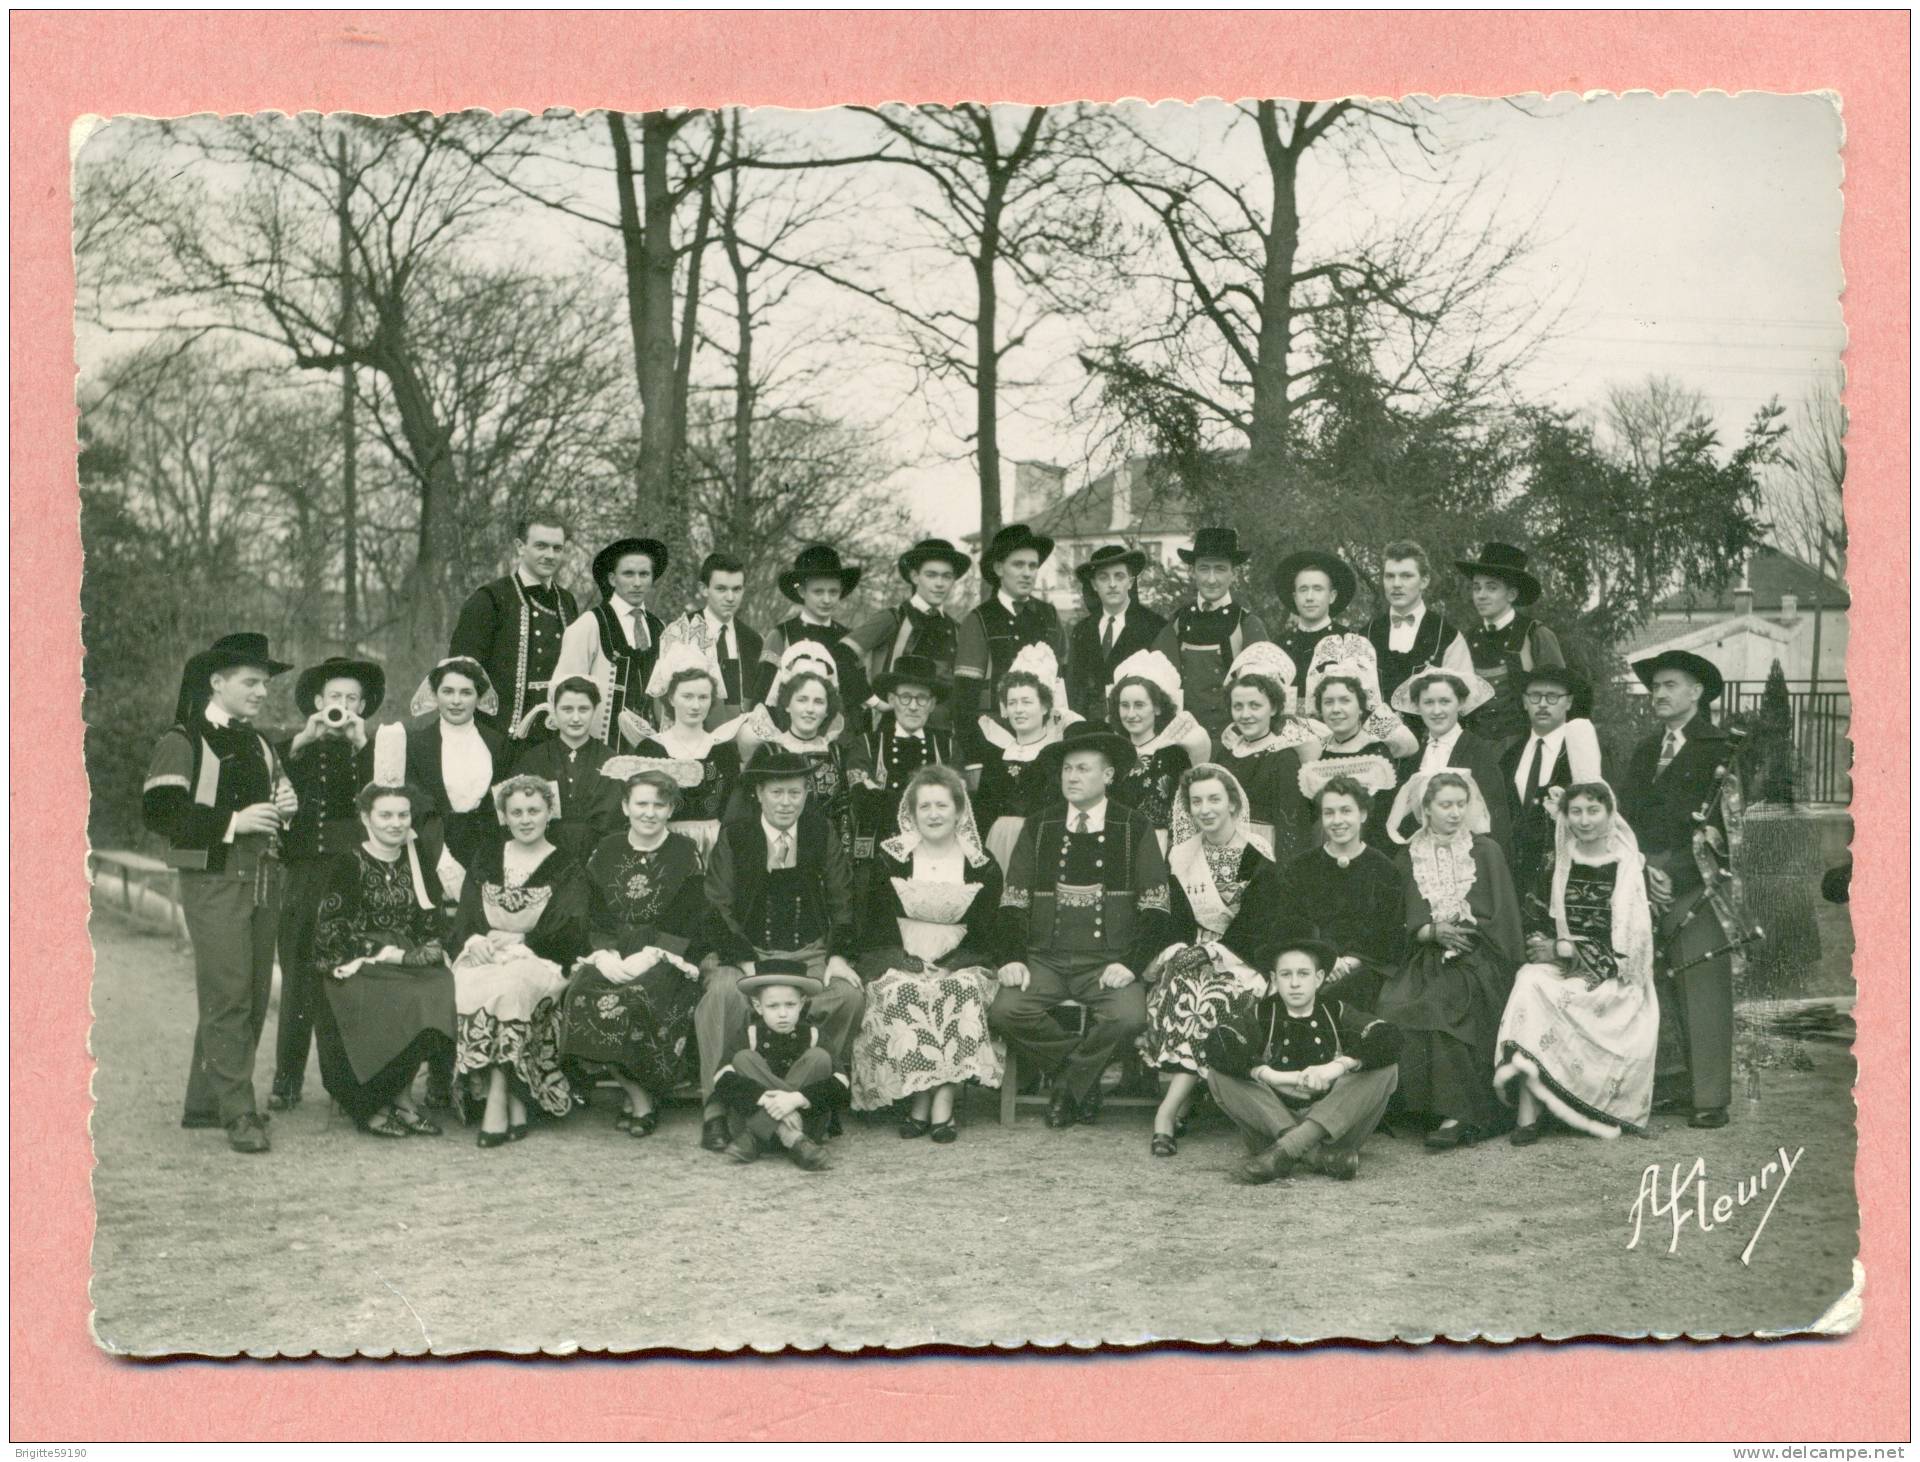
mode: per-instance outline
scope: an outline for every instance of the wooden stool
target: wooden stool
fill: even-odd
[[[1017,1053],[1010,1042],[1005,1045],[1004,1068],[1000,1090],[1000,1121],[1003,1126],[1013,1125],[1017,1121],[1019,1108],[1022,1103],[1045,1106],[1051,1098],[1042,1092],[1022,1096],[1018,1091],[1019,1081]],[[1158,1109],[1159,1096],[1151,1097],[1112,1097],[1104,1099],[1101,1106]],[[1079,1002],[1070,998],[1061,1001],[1054,1009],[1076,1011],[1078,1032],[1084,1036],[1088,1018],[1086,1008]]]

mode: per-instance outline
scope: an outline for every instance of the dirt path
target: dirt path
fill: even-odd
[[[96,1329],[104,1344],[141,1355],[700,1348],[781,1341],[808,1346],[1249,1340],[1257,1337],[1727,1333],[1806,1327],[1847,1289],[1856,1242],[1850,1057],[1844,1047],[1812,1041],[1798,1048],[1808,1069],[1766,1068],[1722,1132],[1697,1132],[1664,1117],[1652,1139],[1608,1143],[1562,1135],[1523,1151],[1500,1144],[1438,1157],[1405,1140],[1374,1139],[1355,1184],[1305,1178],[1252,1190],[1228,1181],[1240,1145],[1225,1125],[1198,1127],[1171,1162],[1148,1157],[1145,1113],[1113,1111],[1100,1126],[1054,1134],[1031,1117],[1003,1132],[980,1094],[960,1143],[943,1150],[853,1122],[832,1174],[811,1178],[775,1161],[745,1172],[697,1149],[694,1113],[676,1107],[655,1137],[639,1144],[612,1130],[610,1102],[503,1150],[481,1151],[462,1133],[390,1144],[359,1135],[329,1108],[311,1068],[305,1106],[274,1121],[275,1151],[262,1159],[229,1154],[222,1135],[177,1127],[193,1014],[190,966],[166,942],[107,915],[96,919]],[[1806,1149],[1746,1266],[1738,1260],[1766,1205],[1763,1197],[1710,1233],[1689,1225],[1670,1256],[1671,1222],[1650,1212],[1635,1250],[1629,1213],[1647,1165],[1706,1162],[1709,1201],[1779,1156]]]

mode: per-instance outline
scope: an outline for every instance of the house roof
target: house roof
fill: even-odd
[[[1751,634],[1783,644],[1791,639],[1790,631],[1774,621],[1755,613],[1731,618],[1709,620],[1696,627],[1675,633],[1673,624],[1651,623],[1644,626],[1618,648],[1623,658],[1630,662],[1669,650],[1686,650],[1698,652],[1706,647],[1723,642],[1736,634]]]
[[[1156,482],[1151,458],[1135,457],[1128,464],[1132,477],[1129,523],[1121,529],[1112,527],[1117,471],[1110,470],[1036,515],[1022,517],[1036,532],[1055,538],[1094,537],[1107,538],[1189,533],[1196,517],[1178,483],[1170,479]],[[978,532],[966,536],[966,542],[978,543]]]
[[[1801,560],[1767,544],[1755,549],[1748,566],[1747,583],[1753,592],[1752,612],[1765,614],[1780,613],[1783,595],[1794,594],[1802,611],[1810,608],[1817,594],[1822,609],[1847,609],[1850,601],[1845,587]],[[1708,616],[1736,613],[1735,595],[1740,585],[1732,581],[1717,592],[1693,588],[1684,589],[1658,602],[1655,613]]]

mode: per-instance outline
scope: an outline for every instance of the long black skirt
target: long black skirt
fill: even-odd
[[[422,1063],[432,1061],[444,1070],[452,1058],[454,1012],[451,976],[444,969],[426,971],[369,965],[343,983],[324,976],[324,996],[315,1003],[315,1035],[323,1087],[360,1126],[404,1094]]]

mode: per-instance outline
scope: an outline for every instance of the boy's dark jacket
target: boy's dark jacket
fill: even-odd
[[[1399,1029],[1376,1015],[1341,1001],[1318,1001],[1308,1017],[1288,1018],[1280,998],[1269,996],[1246,1003],[1216,1025],[1205,1043],[1205,1057],[1209,1068],[1227,1076],[1247,1078],[1256,1067],[1270,1064],[1281,1070],[1297,1070],[1319,1062],[1305,1059],[1305,1051],[1288,1049],[1296,1045],[1311,1050],[1316,1036],[1321,1040],[1320,1062],[1341,1054],[1355,1057],[1366,1070],[1396,1064],[1403,1041]]]
[[[775,1074],[784,1076],[801,1055],[818,1043],[817,1027],[804,1021],[785,1034],[775,1033],[757,1017],[750,1020],[745,1043],[729,1055],[729,1060],[743,1048],[757,1051]],[[713,1098],[735,1111],[751,1111],[768,1088],[727,1064],[716,1075]],[[837,1072],[799,1090],[807,1100],[810,1117],[850,1105],[850,1090],[844,1076]]]

